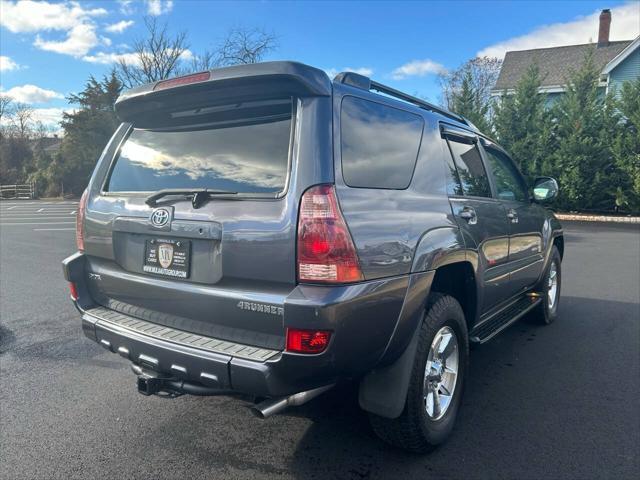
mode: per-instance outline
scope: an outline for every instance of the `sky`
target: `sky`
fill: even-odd
[[[628,40],[640,35],[640,1],[621,0],[579,1],[510,1],[316,2],[258,1],[228,2],[204,0],[116,0],[64,1],[0,0],[0,93],[33,106],[37,119],[50,126],[55,125],[64,110],[74,109],[65,98],[81,89],[90,75],[100,77],[108,73],[114,62],[121,58],[131,62],[131,46],[134,40],[145,35],[144,16],[154,16],[174,33],[186,31],[190,47],[185,57],[216,48],[231,28],[262,28],[277,37],[277,47],[264,60],[297,60],[323,69],[332,76],[343,70],[356,71],[411,94],[416,94],[435,102],[439,101],[438,74],[457,67],[477,55],[503,57],[506,51],[586,43],[597,40],[599,11],[604,8],[612,9],[611,40]]]

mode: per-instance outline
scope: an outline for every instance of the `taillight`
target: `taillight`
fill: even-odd
[[[320,330],[314,330],[292,329],[288,328],[286,332],[286,349],[288,352],[312,354],[322,353],[327,347],[330,339],[331,333],[330,331]]]
[[[78,293],[76,284],[72,282],[69,282],[69,284],[70,296],[73,301],[77,301],[79,299],[79,295]]]
[[[83,231],[84,224],[86,205],[88,197],[88,192],[89,191],[85,190],[82,195],[78,205],[76,220],[76,241],[77,247],[79,251],[84,251],[84,229]]]
[[[361,281],[363,278],[354,244],[338,205],[334,185],[319,185],[311,188],[304,193],[301,200],[298,227],[297,256],[298,278],[300,282],[325,283],[345,283]]]

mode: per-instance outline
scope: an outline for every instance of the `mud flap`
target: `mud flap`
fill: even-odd
[[[359,403],[361,408],[366,411],[387,418],[398,418],[404,409],[411,374],[418,343],[420,329],[417,327],[410,342],[402,355],[392,364],[386,367],[374,370],[364,377],[360,384],[359,393]]]

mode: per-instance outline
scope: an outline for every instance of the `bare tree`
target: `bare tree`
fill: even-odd
[[[237,27],[229,31],[226,37],[219,46],[215,62],[216,66],[224,66],[240,64],[248,64],[260,62],[265,55],[277,48],[277,38],[274,34],[258,28],[246,29],[248,28]]]
[[[477,102],[482,105],[489,105],[491,97],[491,91],[497,80],[502,63],[501,59],[486,57],[476,57],[466,62],[459,68],[438,75],[441,88],[441,103],[445,108],[450,109],[454,108],[455,99],[461,90],[463,81],[470,82],[470,87],[476,97]]]
[[[32,107],[23,103],[15,103],[13,110],[9,118],[14,130],[20,139],[24,139],[28,138],[31,132],[32,123],[34,111]]]
[[[217,67],[217,55],[215,51],[210,50],[206,50],[201,53],[197,55],[193,55],[188,72],[199,72],[211,69]]]
[[[187,34],[183,31],[174,35],[169,32],[167,24],[158,24],[156,17],[145,17],[144,21],[147,31],[147,36],[143,39],[137,39],[133,44],[134,61],[132,62],[121,59],[117,67],[118,77],[127,89],[137,85],[158,81],[182,73],[181,64],[182,57],[188,50]]]
[[[13,100],[11,96],[5,95],[0,95],[0,123],[2,122],[2,118],[7,116],[11,114],[12,110],[12,106]]]
[[[206,50],[197,55],[191,54],[186,32],[171,34],[166,23],[160,25],[155,17],[145,17],[145,24],[147,33],[145,38],[137,39],[133,46],[133,56],[120,60],[116,68],[118,77],[126,88],[131,88],[137,85],[154,82],[173,76],[224,66],[261,62],[265,55],[277,48],[277,39],[275,35],[262,29],[238,27],[230,30],[220,44],[214,50]]]

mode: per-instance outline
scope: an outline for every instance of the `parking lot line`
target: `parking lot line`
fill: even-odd
[[[3,219],[12,221],[17,220],[38,220],[45,219],[43,220],[54,219],[68,219],[71,217],[68,215],[66,216],[55,216],[33,217],[14,217],[8,218],[6,217]]]
[[[18,223],[0,223],[0,227],[3,226],[9,226],[30,225],[50,225],[71,224],[75,224],[75,220],[71,222],[34,222],[30,223],[26,222],[22,223],[16,222]]]
[[[32,230],[37,231],[74,231],[77,229],[73,228],[35,228]]]

